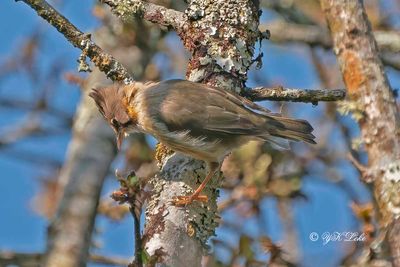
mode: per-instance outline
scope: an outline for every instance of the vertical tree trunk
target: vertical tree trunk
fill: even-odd
[[[146,223],[144,236],[145,250],[150,256],[157,257],[157,261],[169,266],[177,267],[190,265],[196,267],[201,265],[201,256],[205,253],[209,237],[213,235],[218,224],[217,203],[219,179],[215,176],[204,191],[210,201],[206,204],[196,202],[184,208],[172,206],[170,202],[174,196],[187,195],[193,192],[204,178],[206,171],[202,162],[194,160],[180,154],[168,154],[164,146],[159,146],[158,153],[162,167],[161,174],[153,179],[154,193],[146,210]],[[259,18],[258,2],[246,0],[191,0],[185,13],[187,17],[187,22],[182,31],[178,32],[186,49],[192,54],[186,76],[188,80],[205,83],[209,85],[224,88],[238,92],[242,90],[247,79],[247,71],[253,62],[254,44],[260,35],[258,30]]]
[[[48,237],[48,247],[45,254],[45,266],[69,267],[72,266],[85,266],[87,259],[91,242],[91,236],[97,211],[97,207],[100,194],[104,179],[109,171],[109,167],[116,154],[115,139],[113,133],[102,120],[91,100],[84,95],[78,109],[73,130],[73,138],[69,145],[67,160],[61,171],[60,180],[64,187],[63,195],[56,215],[49,228]]]
[[[400,203],[399,199],[400,185],[400,140],[399,115],[393,94],[384,71],[384,68],[379,58],[378,50],[361,0],[320,0],[333,38],[334,50],[337,57],[350,98],[353,113],[358,120],[364,145],[369,159],[368,166],[363,170],[363,175],[366,180],[373,182],[375,197],[381,213],[381,225],[388,230],[388,239],[391,250],[394,266],[400,266]]]
[[[86,266],[91,242],[91,237],[97,212],[97,208],[100,194],[105,177],[109,174],[111,164],[117,153],[115,134],[100,115],[92,99],[88,97],[88,91],[94,87],[107,82],[105,75],[96,68],[90,75],[85,84],[74,122],[73,135],[69,145],[67,159],[60,173],[60,180],[64,190],[57,213],[49,228],[48,245],[44,258],[46,266],[68,267],[73,266]],[[163,34],[158,35],[154,34],[154,26],[149,25],[143,26],[141,18],[124,25],[128,30],[118,33],[114,29],[110,30],[109,25],[105,25],[97,31],[96,38],[98,43],[112,51],[115,56],[119,58],[124,65],[134,70],[137,79],[141,79],[147,66],[151,60],[157,48],[158,38],[162,38]],[[121,41],[125,40],[127,36],[140,28],[141,34],[135,41],[128,46],[121,45]],[[122,23],[110,13],[106,21],[113,27]],[[149,37],[151,31],[153,36]]]

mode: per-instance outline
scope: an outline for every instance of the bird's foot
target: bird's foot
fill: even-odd
[[[208,197],[205,195],[191,195],[189,196],[178,196],[174,197],[172,201],[173,205],[178,206],[186,206],[190,204],[194,201],[198,201],[200,202],[207,203],[208,201]]]

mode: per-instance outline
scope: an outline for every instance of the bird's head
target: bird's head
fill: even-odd
[[[137,118],[132,110],[129,106],[129,100],[131,93],[128,97],[127,91],[131,90],[132,92],[133,88],[127,88],[127,86],[119,85],[113,85],[113,86],[102,88],[97,89],[93,89],[89,96],[93,98],[100,112],[105,119],[110,125],[116,134],[117,144],[118,149],[120,149],[123,140],[126,135],[130,132],[134,132],[137,124]]]

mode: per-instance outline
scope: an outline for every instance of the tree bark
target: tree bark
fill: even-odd
[[[98,202],[104,179],[109,171],[109,167],[116,154],[115,138],[113,133],[103,121],[91,99],[85,94],[84,94],[76,116],[73,131],[73,136],[68,148],[67,159],[60,173],[60,182],[64,188],[57,213],[49,228],[47,249],[45,255],[45,266],[69,267],[70,266],[85,266],[91,242],[91,235],[94,225]]]
[[[46,266],[86,266],[88,259],[88,255],[91,244],[91,237],[97,212],[99,198],[105,177],[110,173],[110,166],[117,154],[115,134],[100,115],[97,108],[87,92],[97,85],[107,83],[106,76],[118,80],[118,77],[126,81],[131,79],[126,68],[112,57],[105,54],[96,44],[91,45],[100,51],[98,56],[105,60],[112,58],[110,64],[119,68],[122,72],[115,73],[100,69],[105,75],[98,70],[94,70],[86,81],[83,89],[82,98],[74,122],[73,135],[69,145],[67,159],[60,173],[60,181],[64,189],[57,213],[49,228],[48,241],[48,246],[43,258]],[[163,33],[148,39],[148,33],[156,31],[151,25],[145,26],[141,25],[139,20],[124,26],[131,28],[141,28],[142,34],[130,46],[120,46],[118,42],[124,39],[124,34],[118,35],[105,25],[96,32],[96,40],[117,57],[121,58],[122,63],[132,69],[134,68],[138,79],[142,77],[146,67],[151,60],[157,47],[157,43],[153,38],[163,38]],[[105,15],[109,17],[107,21],[114,27],[121,22],[110,14]],[[124,32],[126,36],[134,30]],[[116,42],[108,42],[114,38]],[[69,28],[78,30],[74,27],[70,26]],[[130,138],[139,137],[135,135]],[[106,67],[107,70],[113,67]]]
[[[365,180],[373,182],[375,197],[381,213],[381,225],[387,230],[389,245],[394,266],[400,266],[400,203],[399,199],[400,185],[400,145],[399,112],[397,108],[392,90],[389,84],[382,64],[379,58],[379,54],[376,42],[372,34],[370,25],[361,0],[321,0],[321,4],[326,17],[332,35],[334,50],[337,57],[350,100],[354,103],[352,110],[356,115],[361,130],[361,134],[368,157],[368,166],[362,170]]]
[[[313,103],[317,104],[319,101],[323,101],[328,102],[342,100],[346,97],[346,93],[345,89],[336,89],[316,90],[312,90],[302,89],[302,90],[287,88],[280,87],[270,88],[262,87],[258,87],[251,90],[247,90],[244,94],[247,98],[255,102],[258,101],[268,100],[279,101],[289,101],[294,102]]]
[[[217,187],[220,182],[220,174],[212,180],[203,192],[210,200],[205,204],[196,202],[184,208],[176,207],[170,204],[172,197],[180,195],[187,195],[193,192],[204,178],[206,171],[202,162],[187,157],[176,153],[169,155],[162,146],[157,152],[161,157],[161,173],[152,180],[154,187],[154,193],[146,210],[146,224],[144,236],[145,249],[148,253],[166,266],[201,266],[201,257],[206,251],[208,238],[213,235],[218,224],[217,203],[218,191]],[[185,12],[187,21],[183,31],[178,32],[186,49],[192,54],[186,75],[188,80],[239,92],[243,90],[249,67],[253,63],[254,45],[260,34],[258,30],[259,18],[258,2],[245,0],[232,1],[220,0],[213,1],[201,0],[191,0]]]
[[[224,88],[247,95],[244,89],[248,69],[254,62],[254,43],[263,36],[258,30],[259,18],[258,0],[241,0],[235,1],[211,0],[191,0],[185,13],[163,8],[137,0],[104,0],[118,16],[131,19],[137,11],[145,19],[176,30],[186,48],[192,54],[186,76],[188,80],[205,83],[209,85]],[[216,199],[218,195],[217,189],[220,179],[214,178],[204,192],[210,199],[208,204],[195,203],[185,208],[178,208],[171,205],[170,201],[174,196],[190,194],[204,178],[206,171],[202,162],[194,160],[179,154],[171,154],[164,146],[159,146],[158,159],[162,168],[160,174],[152,180],[154,192],[146,211],[146,223],[144,236],[145,250],[152,258],[168,266],[200,266],[202,254],[206,251],[208,238],[213,235],[218,223]],[[124,67],[112,57],[106,54],[91,40],[89,35],[85,35],[54,10],[43,0],[22,0],[37,11],[39,15],[55,27],[74,45],[83,51],[82,55],[87,56],[109,77],[115,81],[131,82],[132,78]],[[302,93],[278,89],[273,91],[285,96],[285,100],[298,100]],[[253,97],[273,99],[277,96],[268,96],[268,89],[264,88],[256,92]],[[74,248],[75,255],[85,255],[86,243],[81,251]],[[320,95],[311,101],[320,101],[318,97],[322,97],[325,102],[327,94],[319,91]],[[79,260],[68,266],[78,266],[83,262]],[[92,224],[85,222],[86,229],[91,230]],[[71,149],[71,155],[80,156],[78,152]],[[80,186],[74,185],[79,195]],[[70,229],[58,226],[57,230]],[[65,172],[75,173],[73,171],[66,168]],[[72,204],[77,202],[65,198]],[[70,181],[79,182],[78,178]],[[71,247],[64,246],[68,251]],[[339,92],[339,98],[344,96]],[[308,96],[310,92],[303,92]],[[86,232],[73,232],[80,234]]]

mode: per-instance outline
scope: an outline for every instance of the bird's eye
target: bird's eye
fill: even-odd
[[[133,124],[131,120],[129,120],[126,122],[121,124],[122,127],[125,128],[126,128],[130,126]]]
[[[119,122],[114,118],[112,118],[110,122],[113,126],[118,127],[119,126]]]

